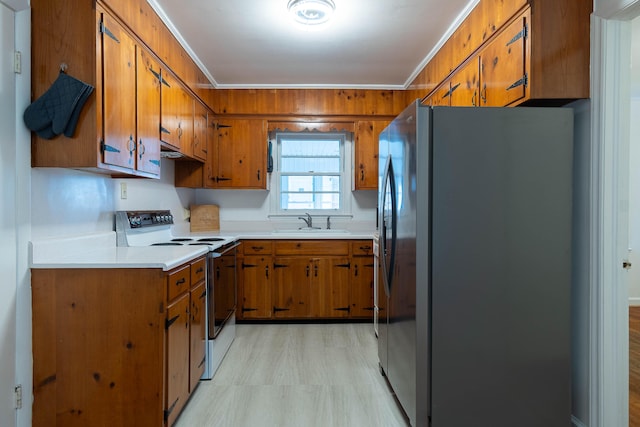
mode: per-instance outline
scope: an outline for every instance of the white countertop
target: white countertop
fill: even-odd
[[[47,239],[31,242],[31,269],[58,268],[158,268],[167,271],[184,264],[208,252],[208,246],[158,246],[126,247],[116,246],[115,231],[86,235]],[[333,231],[327,230],[306,232],[297,230],[263,231],[238,231],[224,230],[220,232],[192,233],[180,233],[186,237],[222,236],[228,239],[285,239],[290,240],[313,239],[332,239],[336,240],[361,239],[372,239],[374,232],[360,231]]]
[[[205,246],[160,246],[138,247],[119,247],[115,245],[115,232],[69,237],[58,239],[49,239],[31,242],[31,269],[60,268],[158,268],[168,271],[207,253],[209,249]]]

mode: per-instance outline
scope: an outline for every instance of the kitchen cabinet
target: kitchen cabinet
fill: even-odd
[[[391,121],[385,120],[363,120],[356,122],[355,131],[355,140],[353,146],[353,181],[352,190],[377,190],[378,180],[378,136]]]
[[[352,263],[350,304],[350,314],[352,318],[367,318],[373,320],[374,302],[374,287],[373,283],[374,275],[374,262],[372,242],[370,240],[352,241],[351,243]]]
[[[349,278],[350,266],[348,242],[332,240],[311,240],[289,241],[283,240],[274,242],[274,318],[334,318],[349,317]]]
[[[167,272],[157,269],[136,268],[132,269],[33,269],[32,274],[33,369],[33,426],[63,426],[67,427],[95,425],[150,426],[170,426],[180,413],[196,384],[189,382],[193,367],[204,355],[195,346],[195,337],[203,327],[193,321],[193,297],[203,290],[204,270],[196,286],[192,286],[192,271],[204,263],[204,257]]]
[[[450,90],[451,86],[450,81],[446,81],[422,101],[423,105],[438,106],[450,106]]]
[[[194,119],[194,99],[178,80],[178,79],[169,73],[165,72],[162,76],[161,99],[161,110],[160,139],[169,150],[176,151],[189,157],[193,157]]]
[[[267,157],[267,121],[260,119],[233,119],[215,120],[213,115],[209,110],[207,126],[207,151],[205,164],[191,161],[176,162],[175,177],[175,186],[180,187],[224,189],[266,189],[268,180],[266,175]]]
[[[206,263],[204,257],[191,264],[191,280],[192,286],[190,292],[190,299],[191,303],[190,312],[190,348],[189,361],[190,365],[189,374],[189,393],[193,392],[204,372],[206,359],[206,324],[207,320],[206,313],[206,284],[205,279]]]
[[[480,106],[507,106],[521,101],[528,95],[529,75],[527,68],[528,61],[526,59],[529,53],[527,47],[528,37],[528,24],[530,20],[530,10],[527,11],[510,24],[491,41],[480,53]]]
[[[62,67],[70,75],[95,87],[80,113],[74,135],[70,137],[62,135],[47,140],[32,133],[32,167],[69,167],[117,175],[129,175],[159,178],[159,150],[158,121],[153,125],[153,115],[158,120],[159,104],[153,104],[159,95],[159,66],[152,54],[114,18],[98,5],[79,3],[72,6],[60,0],[45,1],[37,0],[32,3],[32,48],[33,68],[40,71],[31,75],[34,100],[48,90]],[[63,27],[66,31],[53,31]]]
[[[242,304],[241,314],[237,320],[302,319],[373,319],[373,249],[371,240],[306,239],[302,240],[247,240],[243,242],[243,253],[241,257],[238,290]]]
[[[237,314],[239,319],[271,319],[273,311],[272,294],[273,289],[272,280],[273,272],[272,259],[272,242],[267,240],[249,240],[242,243],[242,254],[238,254],[238,262],[240,266],[238,278],[238,285],[240,305],[239,313]]]
[[[208,112],[206,106],[195,99],[194,104],[194,118],[193,153],[193,157],[204,162],[207,160],[207,153],[208,149],[207,145],[208,123]]]
[[[479,58],[473,57],[460,69],[453,74],[450,80],[449,106],[480,106],[479,83]]]
[[[209,179],[213,188],[248,189],[267,189],[267,175],[266,171],[267,161],[267,121],[262,119],[218,119],[217,126],[217,137],[213,142],[212,173]]]

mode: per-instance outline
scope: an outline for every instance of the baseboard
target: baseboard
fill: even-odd
[[[640,306],[640,297],[630,297],[629,300],[629,306]]]
[[[572,415],[571,419],[572,421],[572,426],[577,427],[588,427],[583,422],[576,417]]]

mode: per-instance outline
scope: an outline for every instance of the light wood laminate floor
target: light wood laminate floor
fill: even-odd
[[[377,343],[371,324],[238,324],[236,338],[214,378],[209,381],[201,381],[176,423],[175,427],[227,426],[232,427],[279,426],[366,427],[406,427],[406,422],[378,368]]]

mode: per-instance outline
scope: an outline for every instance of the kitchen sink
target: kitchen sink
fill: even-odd
[[[274,234],[346,234],[350,232],[348,230],[340,229],[327,229],[305,228],[298,229],[280,229],[271,231]]]

